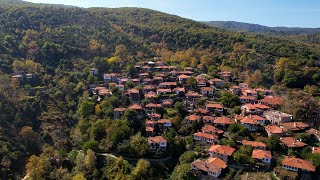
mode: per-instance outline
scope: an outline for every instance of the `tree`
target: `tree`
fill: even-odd
[[[138,133],[130,138],[130,144],[131,154],[135,156],[136,157],[144,157],[148,151],[148,145],[147,138],[143,137],[139,131]]]
[[[239,150],[234,153],[233,158],[234,156],[234,161],[239,164],[246,164],[250,163],[251,159],[252,151],[253,151],[253,147],[251,146],[245,146],[247,147],[241,146]]]
[[[185,164],[193,162],[196,157],[196,154],[192,151],[186,151],[186,152],[182,154],[179,158],[180,165],[181,164]]]
[[[139,159],[135,168],[133,171],[133,174],[137,180],[149,179],[150,163],[150,162],[144,159]]]
[[[90,149],[88,149],[86,153],[88,153],[85,156],[84,160],[85,170],[85,174],[90,177],[93,177],[95,173],[96,169],[96,162],[97,158],[95,154],[95,152]]]
[[[192,171],[192,167],[190,163],[186,163],[188,164],[177,165],[174,169],[173,174],[172,172],[171,179],[174,180],[195,180],[196,178],[193,173]]]
[[[221,94],[220,101],[223,105],[227,107],[232,108],[239,105],[240,103],[239,98],[238,96],[233,94],[230,92],[226,91],[222,91]]]
[[[129,109],[127,110],[126,110],[124,114],[124,118],[128,123],[129,127],[133,129],[134,133],[135,133],[141,130],[143,126],[143,121],[142,123],[141,118],[137,118],[138,116],[137,112],[133,110]]]
[[[272,137],[268,138],[266,142],[267,144],[268,149],[273,150],[277,150],[281,148],[280,145],[280,139],[276,136],[270,136]]]
[[[27,165],[26,163],[26,167],[27,173],[28,173],[30,178],[36,180],[44,179],[46,176],[46,174],[49,169],[49,160],[44,156],[40,156],[40,157],[33,155],[29,158]]]
[[[87,177],[86,179],[83,173],[77,173],[76,175],[72,177],[72,180],[87,180]]]
[[[79,109],[80,115],[86,117],[93,114],[95,110],[95,104],[92,102],[87,101],[83,101],[80,106]]]
[[[256,70],[251,76],[247,78],[247,82],[248,84],[252,84],[256,87],[262,84],[263,80],[263,75],[261,71],[260,70]]]

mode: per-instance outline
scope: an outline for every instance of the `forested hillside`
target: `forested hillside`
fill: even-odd
[[[116,162],[110,161],[106,164],[98,162],[96,167],[89,163],[96,160],[90,150],[84,157],[75,155],[78,150],[96,149],[109,151],[118,143],[124,139],[129,139],[135,132],[126,124],[105,119],[114,102],[120,104],[117,99],[107,99],[102,109],[92,109],[104,113],[96,116],[94,121],[89,121],[85,111],[95,104],[82,102],[89,97],[88,86],[102,80],[103,73],[132,71],[133,62],[146,61],[156,56],[161,57],[166,63],[183,67],[190,66],[194,68],[200,67],[214,78],[220,70],[231,71],[233,80],[239,82],[247,79],[257,87],[265,87],[283,91],[293,88],[307,91],[311,95],[319,94],[320,72],[320,48],[298,39],[292,40],[285,38],[233,32],[208,26],[201,23],[175,16],[147,9],[133,8],[108,9],[104,8],[88,8],[90,9],[35,4],[0,0],[0,141],[1,179],[18,179],[28,172],[50,175],[47,179],[67,179],[80,172],[96,178],[116,179],[116,176],[126,177],[129,168],[138,173],[142,170],[138,166],[134,168],[122,159]],[[20,72],[27,72],[36,75],[35,81],[21,83],[10,77]],[[99,77],[93,77],[88,71],[93,67],[99,68]],[[152,173],[156,177],[162,177],[161,172],[155,172],[160,167],[153,167]],[[40,165],[39,172],[30,171],[35,164]],[[62,164],[64,158],[70,160],[67,164]],[[164,165],[160,170],[167,171]],[[49,166],[49,161],[56,166]],[[172,163],[170,170],[176,165]],[[146,165],[141,161],[140,166]]]

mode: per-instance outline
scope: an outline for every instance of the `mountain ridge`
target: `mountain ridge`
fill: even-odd
[[[253,23],[249,23],[233,21],[203,21],[201,22],[205,24],[214,27],[223,28],[228,30],[239,31],[250,32],[261,33],[274,34],[285,35],[286,32],[289,36],[290,35],[311,34],[320,33],[320,27],[318,28],[314,28],[294,27],[290,27],[280,26],[272,27]]]

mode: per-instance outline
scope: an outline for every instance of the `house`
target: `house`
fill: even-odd
[[[117,77],[115,73],[112,73],[108,74],[104,74],[103,77],[104,81],[107,82],[117,82]]]
[[[283,136],[285,132],[284,129],[276,125],[267,125],[269,126],[265,126],[265,129],[268,135],[268,137],[270,137],[274,135],[279,136]]]
[[[249,84],[247,83],[239,83],[239,87],[242,88],[249,88]]]
[[[198,107],[200,108],[193,110],[193,113],[203,116],[207,116],[211,114],[211,112],[209,110]]]
[[[172,124],[170,120],[168,119],[161,119],[157,121],[158,126],[159,124],[159,129],[163,130],[167,130],[172,127]]]
[[[229,71],[221,71],[223,72],[219,72],[218,74],[220,77],[221,78],[225,80],[226,81],[230,81],[231,79],[231,72]]]
[[[240,102],[244,104],[247,103],[255,103],[257,100],[257,98],[252,96],[240,96],[239,99]]]
[[[269,106],[273,108],[278,108],[283,102],[283,97],[277,96],[266,96],[262,99],[258,100],[258,103],[263,104]]]
[[[172,90],[170,89],[163,89],[159,88],[161,89],[157,89],[157,94],[160,95],[171,94],[172,92]]]
[[[229,146],[221,145],[214,145],[210,147],[208,151],[209,151],[210,158],[211,157],[216,157],[220,158],[224,161],[226,162],[228,161],[228,157],[232,156],[232,155],[236,149],[233,148]]]
[[[256,149],[262,150],[266,150],[267,145],[266,144],[262,142],[252,141],[246,140],[242,140],[242,144],[245,146],[251,146]]]
[[[139,75],[139,79],[143,79],[148,77],[150,75],[147,73],[140,73]]]
[[[149,114],[149,118],[154,121],[160,120],[161,118],[161,114],[155,113],[151,113],[153,114]]]
[[[211,134],[203,132],[198,132],[193,134],[193,138],[196,143],[201,146],[213,145],[216,141],[218,138],[218,136],[216,135]]]
[[[250,131],[257,131],[259,129],[260,125],[259,123],[250,117],[248,116],[246,116],[246,117],[240,120],[241,124]]]
[[[181,75],[180,76],[179,74],[178,79],[181,84],[187,83],[186,82],[190,77],[190,76],[183,74]]]
[[[174,88],[173,91],[176,95],[181,96],[183,96],[185,92],[185,88],[183,87],[176,87],[178,88]]]
[[[252,158],[262,162],[263,163],[269,165],[271,163],[272,157],[271,151],[256,149],[255,148],[252,152],[252,156],[251,156]]]
[[[206,110],[207,108],[210,112],[214,113],[216,112],[220,114],[224,114],[223,113],[224,108],[223,105],[216,103],[209,103],[207,104],[206,105]]]
[[[201,94],[205,96],[210,96],[210,97],[214,95],[214,89],[211,87],[201,87]]]
[[[89,70],[90,74],[94,75],[98,75],[98,71],[99,72],[97,68],[90,68]]]
[[[296,140],[295,138],[291,137],[280,137],[281,144],[284,146],[289,147],[287,148],[292,148],[297,149],[302,148],[308,145],[300,140]]]
[[[224,131],[214,126],[210,125],[207,125],[203,126],[201,130],[202,130],[202,132],[210,134],[219,135],[220,135],[224,133]]]
[[[275,124],[279,124],[289,122],[291,122],[293,118],[293,115],[278,111],[272,110],[268,110],[270,111],[267,111],[263,113],[267,120],[268,120],[272,123]]]
[[[136,111],[139,117],[142,117],[144,115],[144,111],[141,105],[137,104],[134,104],[130,106],[127,108],[135,111]]]
[[[187,115],[186,120],[188,124],[192,124],[192,123],[197,121],[198,123],[201,119],[201,116],[194,114],[188,116]]]
[[[173,103],[169,100],[166,100],[162,102],[162,107],[165,108],[172,108],[173,107]]]
[[[156,110],[162,107],[161,104],[159,104],[149,103],[145,105],[145,109],[147,113],[156,112]]]
[[[258,93],[253,89],[245,88],[243,89],[242,90],[242,94],[245,96],[257,97]]]
[[[223,116],[221,117],[219,117],[214,120],[214,125],[220,127],[224,128],[222,129],[227,129],[229,125],[234,124],[236,123],[230,118]]]
[[[125,90],[125,86],[122,84],[118,84],[115,86],[119,89],[117,90],[124,91]]]
[[[198,171],[202,173],[205,173],[205,175],[211,176],[215,178],[219,177],[221,174],[223,170],[227,168],[227,163],[219,158],[209,158],[205,161],[201,160],[200,159],[196,160],[191,163],[192,165],[192,169],[196,171]]]
[[[129,89],[127,90],[127,94],[128,94],[130,99],[134,101],[140,100],[140,91],[136,89],[131,88],[133,89]]]
[[[224,85],[224,81],[220,79],[216,78],[209,80],[209,82],[211,85],[212,86],[219,88],[220,88]]]
[[[156,136],[154,137],[148,137],[148,142],[149,150],[153,152],[157,151],[158,150],[162,151],[166,151],[167,145],[167,141],[164,137],[160,136]]]
[[[309,161],[303,159],[291,157],[285,157],[285,158],[282,162],[282,167],[287,170],[292,171],[299,172],[297,171],[310,172],[315,172],[316,168],[315,167],[312,163],[313,162]]]
[[[241,91],[241,90],[240,86],[231,86],[229,89],[230,92],[234,94],[239,95]]]
[[[260,124],[261,125],[262,125],[266,124],[267,120],[266,118],[256,115],[251,115],[250,117]]]
[[[215,119],[218,117],[212,116],[203,116],[202,120],[203,120],[204,123],[209,124],[213,124]]]
[[[270,107],[260,104],[253,104],[247,103],[249,104],[246,104],[242,106],[241,105],[242,113],[245,115],[261,115],[266,111],[270,109]]]
[[[126,108],[115,108],[114,110],[113,108],[114,115],[114,119],[121,119],[123,117],[124,113],[126,110]]]
[[[287,123],[282,123],[279,125],[283,128],[284,128],[285,131],[291,131],[296,133],[301,132],[303,132],[310,127],[310,125],[302,122],[285,122]]]

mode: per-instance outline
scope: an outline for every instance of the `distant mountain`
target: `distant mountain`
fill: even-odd
[[[207,22],[202,22],[210,26],[215,27],[222,28],[230,30],[239,31],[252,32],[269,34],[280,35],[294,35],[307,34],[311,34],[320,33],[320,28],[310,28],[288,27],[270,27],[257,24],[253,24],[240,22],[230,21],[211,21]]]

